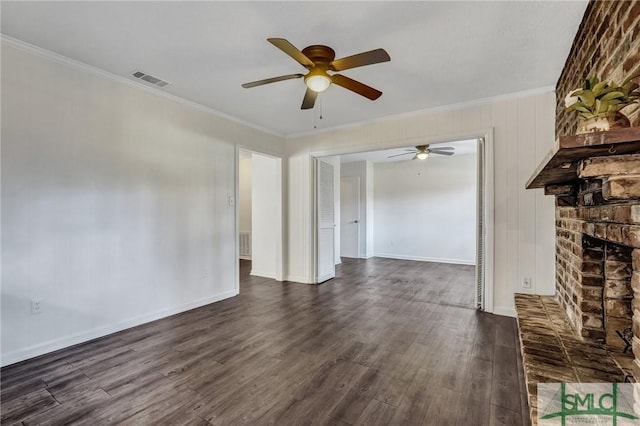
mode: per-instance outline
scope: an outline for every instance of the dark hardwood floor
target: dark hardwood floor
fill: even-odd
[[[308,425],[528,425],[526,402],[517,346],[515,319],[481,313],[472,308],[474,267],[376,258],[367,260],[346,260],[338,267],[336,278],[319,286],[277,282],[249,276],[248,262],[241,262],[241,292],[239,296],[4,368],[1,372],[1,424],[92,425],[120,424],[181,425]]]

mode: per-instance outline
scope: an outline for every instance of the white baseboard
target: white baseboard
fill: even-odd
[[[516,318],[516,313],[515,308],[511,307],[494,307],[493,312],[494,314],[504,316]]]
[[[423,261],[428,262],[432,262],[454,264],[468,265],[475,266],[475,260],[453,259],[424,257],[414,256],[400,255],[384,253],[375,253],[374,257],[388,258],[402,260]]]
[[[320,284],[325,282],[331,279],[335,278],[335,273],[329,273],[331,274],[327,274],[320,277],[318,277],[318,281],[317,284]]]
[[[275,274],[262,272],[260,271],[251,270],[250,275],[253,276],[261,277],[263,278],[276,279]]]
[[[0,366],[5,366],[58,350],[124,330],[173,315],[203,306],[232,297],[237,296],[238,292],[234,289],[211,296],[203,298],[177,306],[142,315],[113,324],[98,328],[55,339],[42,343],[3,354],[0,362]]]
[[[289,282],[293,282],[305,284],[311,284],[311,283],[308,278],[309,277],[298,276],[292,275],[289,275],[285,276],[285,281]]]

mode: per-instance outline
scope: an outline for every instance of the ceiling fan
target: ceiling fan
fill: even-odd
[[[339,74],[329,74],[328,71],[334,72],[384,62],[390,61],[390,57],[384,49],[376,49],[335,60],[335,52],[332,48],[322,45],[312,45],[305,48],[301,51],[284,38],[269,38],[268,41],[298,62],[309,71],[305,74],[290,74],[242,84],[245,89],[291,79],[304,78],[307,89],[303,99],[301,109],[309,109],[313,108],[318,94],[328,88],[332,83],[347,89],[372,100],[379,98],[382,92],[360,82]]]
[[[447,147],[429,148],[430,145],[419,145],[412,149],[407,149],[405,153],[398,154],[387,157],[387,158],[391,158],[405,155],[414,154],[413,160],[423,160],[427,159],[430,154],[445,155],[450,156],[454,154],[455,147]]]

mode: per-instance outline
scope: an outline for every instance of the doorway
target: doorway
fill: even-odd
[[[239,148],[237,155],[238,163],[237,189],[237,235],[236,242],[238,259],[246,267],[250,265],[250,275],[274,279],[278,281],[283,281],[283,233],[282,214],[283,210],[282,201],[282,162],[281,158],[245,149]]]
[[[475,223],[475,231],[473,224],[470,233],[472,252],[468,262],[456,262],[454,258],[450,258],[450,263],[475,264],[475,278],[474,289],[476,305],[479,309],[491,312],[493,311],[493,165],[492,136],[491,131],[487,131],[481,136],[451,139],[443,141],[428,141],[433,148],[442,143],[452,143],[465,140],[474,144],[477,153],[475,162],[469,166],[477,171],[477,177],[475,189],[471,189],[472,198],[475,194],[475,206],[471,206],[472,215],[469,219],[470,223]],[[373,245],[373,238],[367,238],[367,253],[364,257],[376,256],[376,250],[368,250],[370,245]],[[342,219],[342,214],[338,215],[339,226],[344,227],[348,225],[348,219]],[[333,155],[337,153],[324,151],[320,156]],[[345,186],[340,188],[340,192],[348,193],[349,189]],[[318,259],[317,251],[312,258],[317,266]],[[361,219],[356,219],[360,221],[358,228],[362,230],[363,226]],[[421,141],[415,145],[425,145],[427,141]],[[367,207],[367,223],[369,223],[369,207]],[[346,241],[341,241],[341,246],[350,244]],[[396,149],[403,148],[407,146],[398,144]],[[341,195],[341,204],[347,202]],[[380,150],[380,152],[393,148],[387,147]],[[425,258],[418,258],[417,260],[432,260]],[[387,192],[393,195],[395,191],[391,190]],[[432,226],[430,222],[422,226]],[[369,237],[369,229],[364,236]],[[362,242],[359,249],[363,251]],[[366,195],[370,195],[367,187]],[[349,155],[359,155],[357,152]],[[362,257],[360,252],[356,257]],[[360,233],[360,240],[364,237]],[[343,151],[342,155],[348,155]]]

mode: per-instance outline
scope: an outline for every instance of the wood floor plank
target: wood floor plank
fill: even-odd
[[[18,423],[26,419],[35,415],[39,412],[44,412],[54,406],[60,405],[46,389],[39,389],[7,402],[2,401],[2,413],[0,418],[1,424],[9,424]]]
[[[83,419],[91,418],[96,410],[104,404],[108,403],[110,396],[102,389],[91,383],[85,383],[69,391],[55,396],[56,400],[60,402],[60,405],[56,405],[52,409],[38,413],[38,415],[31,416],[23,421],[24,425],[66,424],[76,424]]]
[[[472,357],[469,361],[466,370],[466,385],[461,392],[461,399],[464,403],[460,403],[457,419],[457,425],[461,426],[474,425],[490,425],[490,414],[493,368],[493,363],[489,361]]]
[[[239,296],[3,368],[0,385],[2,424],[53,425],[167,424],[204,426],[219,425],[464,425],[523,424],[522,376],[518,371],[515,319],[478,312],[474,307],[474,268],[467,266],[375,258],[371,259],[345,259],[336,272],[336,278],[318,286],[279,282],[249,275],[250,263],[241,262],[241,285]]]
[[[426,424],[442,426],[455,426],[457,422],[462,400],[461,394],[457,391],[447,388],[440,388],[435,386],[430,388],[429,405],[426,414]]]
[[[491,417],[490,424],[497,426],[519,426],[523,425],[521,414],[520,412],[516,412],[508,409],[491,404]]]
[[[431,372],[425,369],[419,369],[397,408],[390,424],[397,425],[417,425],[426,424],[426,416],[430,401],[429,382],[432,376]]]
[[[518,368],[516,359],[517,355],[514,347],[507,347],[496,344],[495,351],[495,359],[493,365],[492,390],[492,405],[520,413],[521,413],[520,392],[520,388]]]
[[[389,425],[397,408],[383,402],[373,399],[369,403],[361,415],[354,424],[354,426],[376,426]]]
[[[366,409],[373,399],[375,395],[379,390],[380,385],[384,380],[380,371],[374,368],[368,368],[363,375],[354,386],[350,389],[329,414],[333,418],[341,420],[349,424],[355,423]]]
[[[486,335],[484,331],[478,330],[473,346],[472,354],[471,355],[475,358],[486,360],[490,362],[494,360],[495,344],[495,331],[493,328],[492,331]]]

